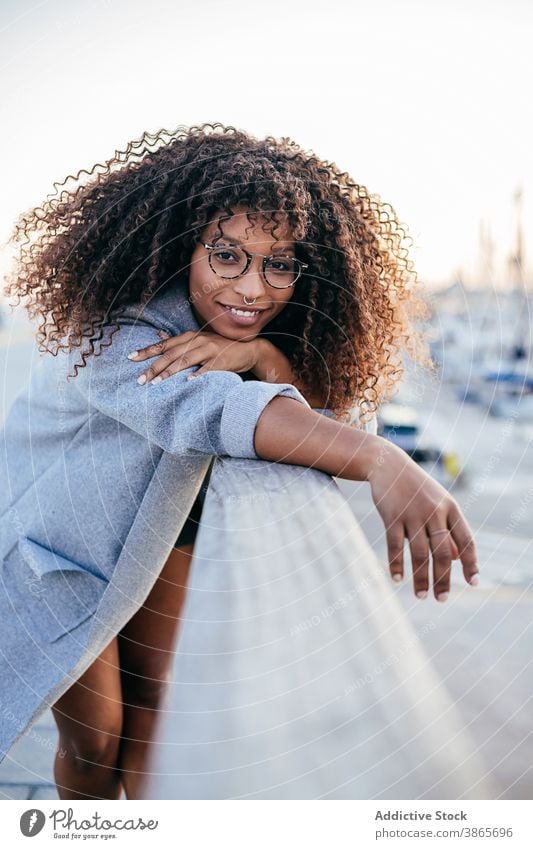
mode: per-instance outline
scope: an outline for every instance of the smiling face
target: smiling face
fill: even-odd
[[[202,330],[209,330],[230,339],[248,341],[256,337],[267,324],[283,310],[294,294],[294,287],[278,289],[271,286],[262,278],[262,256],[253,256],[247,272],[233,279],[225,279],[212,271],[209,261],[209,252],[199,243],[192,253],[189,280],[189,298],[193,312]],[[262,254],[295,257],[295,245],[288,224],[278,224],[276,238],[270,232],[275,223],[258,214],[246,217],[247,207],[233,207],[234,217],[226,218],[224,213],[215,216],[202,232],[200,241],[218,245],[240,245],[248,251]],[[253,316],[240,316],[230,311],[231,306],[239,310],[254,312]],[[244,296],[249,303],[255,300],[251,305],[245,305]]]

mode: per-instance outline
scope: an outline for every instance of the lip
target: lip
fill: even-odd
[[[231,324],[240,327],[246,327],[256,325],[259,321],[262,312],[267,310],[259,308],[256,310],[251,310],[256,314],[249,316],[245,316],[236,314],[231,311],[231,305],[228,305],[218,302],[220,306],[224,306],[224,315]],[[237,310],[246,309],[250,307],[244,306],[232,307]]]
[[[245,310],[248,309],[255,312],[257,311],[261,312],[265,311],[270,308],[264,307],[257,307],[254,305],[248,305],[244,304],[238,305],[227,304],[222,302],[216,302],[220,305],[226,308],[229,308]]]

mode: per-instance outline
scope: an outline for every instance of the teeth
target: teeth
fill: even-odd
[[[231,312],[237,315],[248,316],[248,317],[255,316],[259,314],[259,310],[254,312],[230,308]]]

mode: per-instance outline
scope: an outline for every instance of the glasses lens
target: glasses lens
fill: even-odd
[[[265,268],[265,275],[267,280],[273,287],[284,288],[293,284],[299,275],[298,263],[293,259],[289,257],[280,256],[276,256],[269,259]]]
[[[210,259],[211,265],[215,273],[223,277],[234,277],[242,274],[246,266],[247,258],[243,251],[239,248],[235,246],[226,246],[218,244],[212,252],[211,250]]]
[[[237,246],[228,245],[218,242],[210,253],[210,263],[215,273],[224,278],[237,277],[243,273],[247,265],[246,253]],[[270,285],[277,288],[285,288],[291,286],[299,276],[299,263],[290,257],[277,255],[269,258],[265,266],[265,277]]]

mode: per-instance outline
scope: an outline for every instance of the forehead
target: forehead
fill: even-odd
[[[247,241],[258,243],[266,243],[281,242],[294,245],[291,228],[285,216],[278,215],[276,220],[264,214],[252,212],[244,208],[233,209],[233,215],[229,216],[227,212],[217,213],[210,222],[207,228],[210,234],[221,233],[228,237],[234,237],[242,242]]]

